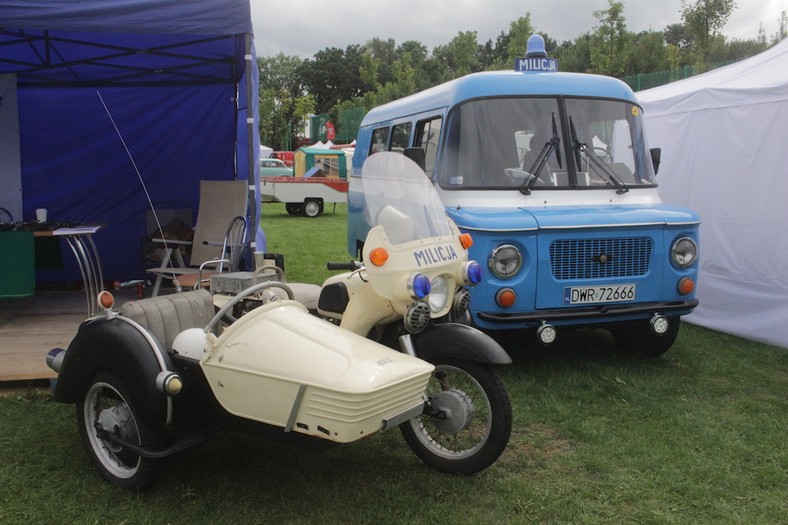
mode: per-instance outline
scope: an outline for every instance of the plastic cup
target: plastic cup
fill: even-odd
[[[39,208],[37,209],[36,210],[36,217],[39,223],[40,222],[46,222],[47,218],[47,209],[43,208]]]

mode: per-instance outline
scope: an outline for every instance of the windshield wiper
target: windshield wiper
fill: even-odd
[[[532,176],[524,180],[518,191],[526,195],[530,195],[532,188],[538,179],[538,175],[546,163],[551,153],[555,151],[556,160],[559,168],[562,168],[562,164],[559,146],[560,140],[557,129],[555,113],[552,113],[552,136],[545,144],[531,167],[528,171]]]
[[[605,174],[610,181],[615,185],[617,189],[616,194],[628,193],[629,189],[626,185],[615,173],[608,164],[599,158],[587,144],[579,141],[573,121],[571,115],[569,118],[570,132],[572,143],[572,148],[575,152],[578,170],[580,166],[580,152],[585,153],[589,166],[595,168],[595,172]]]

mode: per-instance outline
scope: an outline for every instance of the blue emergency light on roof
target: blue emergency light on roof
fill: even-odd
[[[534,34],[529,37],[526,44],[526,58],[539,57],[547,57],[544,40],[542,36],[538,34]]]
[[[545,43],[543,37],[537,33],[527,39],[526,54],[525,58],[515,58],[515,71],[528,72],[558,72],[558,63],[557,59],[548,57],[545,48]]]

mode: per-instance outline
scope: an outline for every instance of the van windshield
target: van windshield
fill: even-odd
[[[528,193],[532,190],[612,188],[622,192],[632,187],[655,185],[653,169],[643,133],[641,110],[637,105],[622,101],[587,98],[511,97],[469,101],[457,107],[449,114],[444,142],[436,171],[439,184],[446,189],[512,189]]]

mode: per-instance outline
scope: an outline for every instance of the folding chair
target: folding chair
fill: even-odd
[[[159,267],[146,269],[147,272],[156,276],[152,296],[157,296],[160,290],[162,279],[167,278],[179,281],[189,275],[198,276],[200,266],[207,262],[222,259],[224,240],[231,225],[236,217],[246,217],[248,194],[247,181],[200,181],[200,198],[196,224],[192,242],[160,239],[153,239],[153,241],[162,243],[165,249]],[[188,265],[184,263],[179,247],[185,244],[191,244],[191,254]],[[243,250],[231,250],[238,253]]]
[[[244,251],[248,244],[246,240],[247,234],[247,221],[245,217],[237,216],[231,220],[221,244],[222,250],[220,258],[203,262],[197,269],[196,273],[187,273],[179,275],[176,279],[176,288],[197,289],[209,285],[211,275],[223,272],[227,267],[230,272],[237,272],[240,268],[240,264]],[[209,245],[215,243],[204,241]]]

